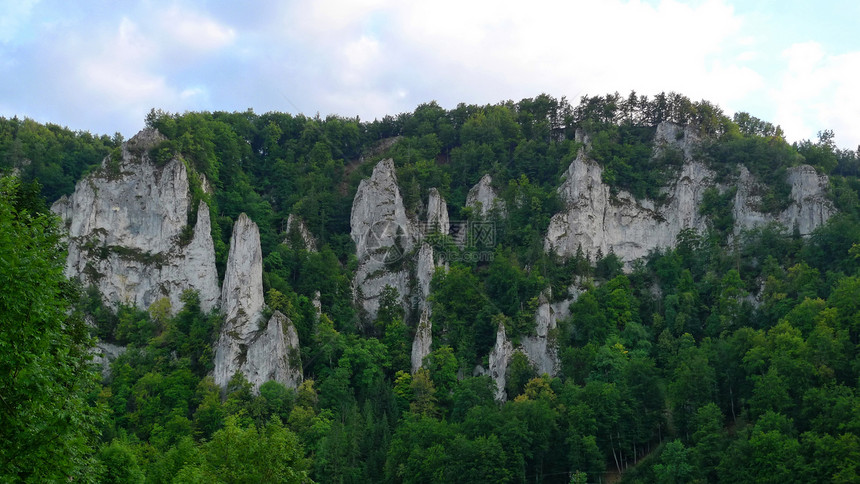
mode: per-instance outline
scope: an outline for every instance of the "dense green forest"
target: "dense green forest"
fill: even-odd
[[[432,102],[410,112],[375,120],[247,112],[150,113],[144,122],[168,137],[151,155],[159,163],[179,155],[214,187],[214,195],[196,194],[211,206],[218,268],[223,272],[233,223],[243,211],[260,226],[267,305],[288,315],[298,329],[305,382],[296,390],[269,381],[255,394],[239,375],[223,393],[211,379],[213,348],[221,322],[218,313],[202,314],[196,293],[184,294],[185,307],[173,317],[163,308],[104,307],[97,293],[63,277],[62,233],[46,205],[74,189],[74,183],[120,149],[122,136],[97,136],[25,120],[0,118],[0,168],[5,174],[0,189],[0,481],[197,482],[734,482],[859,482],[860,464],[860,160],[857,151],[836,148],[831,131],[790,145],[779,127],[742,112],[728,118],[716,105],[671,93],[648,97],[633,94],[583,97],[577,105],[547,96],[483,106],[461,104],[449,111]],[[604,167],[604,181],[639,198],[660,199],[660,186],[684,161],[675,151],[654,155],[653,136],[661,120],[692,126],[703,141],[694,155],[727,180],[743,165],[766,185],[761,210],[777,212],[788,203],[787,168],[805,163],[830,176],[830,194],[838,213],[807,238],[776,224],[732,235],[731,192],[708,191],[699,210],[709,218],[708,231],[682,231],[674,248],[653,253],[626,272],[615,254],[580,254],[566,261],[543,251],[543,238],[552,215],[563,209],[557,190],[564,172],[583,146],[576,130],[589,134],[589,155]],[[420,216],[428,188],[437,187],[448,202],[452,221],[476,217],[464,207],[467,191],[489,172],[509,210],[492,215],[497,231],[491,259],[461,258],[434,276],[432,287],[434,346],[422,369],[411,375],[409,358],[415,325],[388,293],[373,324],[363,324],[352,300],[351,283],[357,262],[348,217],[358,184],[383,157],[393,158],[407,210]],[[503,321],[513,339],[533,331],[538,297],[547,286],[560,298],[575,279],[586,289],[552,337],[558,346],[562,371],[555,377],[540,375],[516,352],[508,370],[506,404],[494,401],[494,382],[487,376],[469,376],[494,345],[496,326]],[[95,338],[126,347],[104,382],[86,355]],[[317,253],[284,242],[287,215],[301,215],[318,241]],[[323,315],[317,317],[311,300],[319,290]]]

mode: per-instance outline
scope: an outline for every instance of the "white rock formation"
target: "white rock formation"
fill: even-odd
[[[680,126],[670,122],[665,121],[658,124],[655,135],[655,153],[659,154],[661,150],[670,147],[679,150],[687,161],[693,160],[694,149],[699,143],[699,137],[692,126]]]
[[[430,318],[430,311],[429,306],[425,306],[421,313],[420,319],[417,328],[415,337],[413,341],[411,356],[411,368],[413,374],[422,366],[424,358],[431,353],[432,337],[432,326]]]
[[[429,243],[423,242],[418,252],[415,273],[418,294],[413,298],[413,305],[420,314],[420,318],[413,341],[412,352],[412,369],[413,373],[421,367],[423,360],[431,351],[432,337],[431,307],[428,299],[430,294],[430,287],[435,270],[439,267],[447,267],[444,263],[436,263],[433,248]],[[449,234],[449,224],[447,206],[444,200],[435,188],[431,188],[429,194],[427,227],[429,232],[437,231],[443,234]]]
[[[98,341],[95,347],[91,349],[91,353],[93,356],[92,363],[100,366],[102,378],[106,380],[109,378],[111,370],[110,365],[128,349],[128,348],[101,341]]]
[[[353,286],[357,302],[364,310],[369,321],[375,319],[379,306],[379,297],[386,286],[390,286],[397,290],[404,303],[407,314],[410,309],[407,303],[411,294],[409,270],[402,263],[404,258],[410,256],[419,235],[415,225],[407,216],[397,182],[393,161],[387,158],[378,163],[369,179],[362,180],[355,195],[351,212],[351,236],[356,246],[356,252],[359,263],[356,272]]]
[[[291,243],[291,235],[294,230],[297,233],[302,245],[301,247],[295,247],[304,249],[310,252],[317,252],[317,247],[316,242],[313,236],[308,229],[304,221],[299,217],[291,213],[288,217],[286,227],[287,236],[283,242],[289,246]]]
[[[827,176],[818,174],[814,168],[808,165],[802,165],[788,169],[787,181],[791,186],[791,205],[776,216],[762,213],[756,210],[762,200],[755,194],[760,191],[757,182],[746,168],[741,165],[734,202],[733,213],[735,221],[735,233],[776,221],[792,231],[796,225],[801,235],[808,235],[816,228],[824,223],[835,213],[835,209],[827,196],[829,181]]]
[[[262,329],[260,322],[265,303],[262,280],[262,256],[258,226],[242,213],[234,224],[222,292],[222,313],[226,316],[215,350],[215,366],[213,374],[215,383],[225,388],[236,371],[243,373],[256,391],[263,382],[275,380],[294,389],[301,380],[301,371],[298,356],[299,343],[295,329],[287,317],[276,311]]]
[[[568,169],[566,179],[558,190],[567,208],[551,218],[544,244],[545,249],[566,257],[573,256],[579,247],[594,260],[598,251],[605,255],[613,251],[622,261],[629,262],[644,256],[654,249],[672,247],[680,230],[692,228],[701,231],[706,230],[706,219],[698,213],[705,189],[716,187],[715,174],[702,163],[691,160],[697,140],[695,134],[688,128],[683,129],[670,123],[660,123],[657,132],[657,151],[671,145],[684,153],[686,161],[676,179],[667,181],[665,203],[659,206],[649,200],[637,200],[624,190],[612,196],[609,188],[602,180],[602,168],[586,156],[585,150],[581,150]],[[755,182],[743,166],[734,203],[736,231],[773,221],[778,221],[790,229],[797,223],[802,234],[807,234],[833,214],[832,206],[825,198],[827,178],[816,174],[811,167],[803,166],[789,169],[789,181],[792,185],[793,204],[781,214],[774,216],[756,212]]]
[[[236,326],[231,330],[238,330],[241,337],[258,329],[256,325],[264,307],[264,297],[262,279],[262,255],[258,226],[243,212],[234,224],[222,290],[222,312],[225,316],[225,328],[240,321],[240,326]]]
[[[218,304],[219,292],[208,206],[201,202],[191,241],[184,246],[180,240],[186,227],[191,200],[186,166],[177,158],[158,168],[151,160],[147,151],[165,139],[156,131],[147,128],[123,144],[121,160],[105,159],[100,170],[79,181],[73,195],[60,198],[51,209],[62,217],[69,231],[69,251],[65,271],[67,276],[80,278],[84,285],[96,285],[107,304],[126,303],[145,309],[158,299],[168,295],[174,312],[182,307],[180,296],[185,289],[198,291],[202,310],[208,311]]]
[[[546,374],[550,376],[555,376],[559,370],[560,364],[557,348],[557,341],[550,338],[550,331],[556,329],[558,320],[554,307],[550,302],[551,292],[548,288],[540,294],[539,305],[536,311],[535,318],[535,336],[521,336],[521,350],[527,357],[539,375]]]
[[[672,246],[678,233],[685,228],[705,229],[705,219],[698,214],[698,207],[704,190],[712,184],[714,174],[700,163],[693,162],[685,165],[677,181],[670,187],[667,203],[659,208],[649,200],[638,201],[626,191],[619,191],[616,196],[612,196],[609,188],[602,180],[602,168],[581,151],[569,167],[566,179],[558,191],[566,204],[566,210],[552,216],[545,241],[545,249],[566,257],[573,256],[581,244],[583,252],[595,258],[598,251],[605,255],[613,252],[624,261],[630,261],[645,256],[651,250]]]
[[[299,342],[296,330],[291,321],[279,311],[275,311],[264,328],[256,333],[248,342],[245,363],[240,365],[239,369],[253,385],[256,392],[264,382],[273,380],[281,383],[290,388],[297,388],[302,381],[301,361],[299,351]]]
[[[416,268],[416,278],[418,289],[417,305],[419,310],[423,310],[428,304],[427,299],[430,293],[430,285],[437,266],[434,261],[434,252],[432,247],[427,243],[422,243],[421,247],[418,252]]]
[[[511,343],[507,340],[504,325],[500,323],[497,330],[496,343],[489,356],[489,366],[488,371],[490,376],[496,384],[496,388],[495,399],[503,403],[507,398],[505,387],[506,383],[506,374],[507,368],[514,351]]]
[[[471,188],[467,195],[466,202],[466,206],[472,208],[475,213],[483,218],[487,217],[493,209],[497,209],[499,213],[503,218],[506,213],[506,209],[505,202],[498,197],[498,195],[492,186],[492,179],[489,174],[485,174],[475,186]]]
[[[436,188],[431,188],[429,192],[427,210],[427,233],[435,231],[444,235],[448,235],[450,231],[450,224],[446,202]]]

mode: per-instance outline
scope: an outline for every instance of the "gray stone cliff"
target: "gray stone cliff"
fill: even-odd
[[[290,214],[287,219],[286,228],[287,237],[283,242],[289,246],[291,243],[291,235],[294,230],[297,233],[302,247],[293,247],[297,249],[299,248],[304,249],[310,252],[316,252],[317,250],[316,240],[310,232],[302,219],[294,214]]]
[[[293,388],[301,381],[300,361],[297,356],[299,344],[296,332],[288,318],[279,312],[275,312],[265,325],[261,327],[262,312],[265,306],[262,279],[262,256],[258,226],[242,213],[234,224],[221,296],[222,303],[221,310],[225,318],[215,350],[215,366],[213,374],[215,383],[224,388],[237,371],[243,373],[256,391],[263,382],[274,380]]]
[[[427,208],[427,232],[437,231],[439,234],[448,235],[450,231],[450,223],[448,214],[447,205],[444,199],[436,188],[430,188],[429,192]]]
[[[192,239],[184,246],[180,240],[187,223],[191,200],[187,171],[183,162],[175,158],[158,168],[150,159],[147,151],[165,139],[156,131],[147,128],[123,144],[121,160],[105,159],[100,170],[79,181],[73,194],[57,201],[51,209],[64,220],[69,232],[69,251],[65,272],[68,277],[79,277],[84,285],[95,284],[107,304],[126,303],[145,309],[158,299],[168,296],[174,312],[181,308],[180,296],[185,289],[196,290],[200,296],[201,309],[208,311],[217,305],[220,293],[215,266],[214,244],[211,237],[208,205],[200,202]]]
[[[567,208],[552,217],[544,243],[545,250],[567,257],[573,256],[579,247],[594,260],[598,251],[603,254],[615,253],[622,261],[629,262],[647,255],[651,250],[673,246],[681,230],[690,228],[702,231],[706,228],[706,219],[698,213],[705,189],[712,187],[726,190],[715,182],[715,174],[702,163],[692,159],[697,140],[689,128],[681,128],[670,123],[663,123],[658,127],[655,145],[657,150],[672,148],[681,150],[686,160],[677,177],[666,184],[666,203],[659,206],[647,199],[638,200],[623,190],[612,196],[609,188],[602,180],[602,168],[582,150],[571,164],[559,192]],[[755,210],[757,201],[753,195],[755,183],[747,171],[742,167],[734,204],[736,231],[772,221],[781,223],[790,229],[796,224],[801,227],[801,234],[806,234],[825,221],[834,211],[825,197],[828,178],[816,174],[813,168],[800,165],[789,170],[789,181],[792,185],[792,206],[777,216],[762,214]]]
[[[758,190],[758,183],[745,167],[741,166],[734,200],[733,213],[735,221],[735,233],[776,221],[791,231],[796,227],[801,235],[808,235],[817,227],[823,224],[835,213],[835,209],[826,196],[829,183],[828,176],[818,174],[813,167],[805,165],[788,168],[787,181],[791,186],[791,204],[779,214],[775,215],[761,213],[756,210],[761,200],[756,194]]]
[[[431,353],[432,337],[432,325],[430,319],[430,311],[429,306],[425,306],[421,313],[415,336],[413,342],[411,354],[411,370],[413,374],[422,366],[424,358]]]
[[[496,387],[495,400],[502,402],[508,398],[505,390],[507,369],[514,351],[513,347],[506,337],[504,325],[500,323],[497,329],[496,342],[489,356],[489,366],[488,371],[489,375],[495,383]]]
[[[483,218],[488,216],[493,209],[498,210],[499,214],[504,218],[506,211],[505,201],[501,200],[492,185],[492,178],[489,174],[485,174],[475,186],[471,188],[467,195],[466,202],[466,206],[472,208],[473,212]]]
[[[406,303],[411,293],[409,272],[403,263],[415,246],[419,236],[415,223],[408,218],[397,182],[393,160],[387,158],[376,165],[370,178],[361,181],[354,199],[351,212],[351,236],[356,246],[356,253],[359,264],[356,270],[353,286],[357,303],[364,311],[369,321],[375,319],[379,306],[379,297],[386,286],[394,287],[403,300],[406,311],[410,309]]]

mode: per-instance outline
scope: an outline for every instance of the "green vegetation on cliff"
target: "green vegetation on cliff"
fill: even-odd
[[[584,97],[577,106],[546,96],[488,106],[460,105],[449,111],[431,102],[406,113],[369,122],[333,116],[324,119],[279,113],[151,113],[145,121],[169,139],[150,154],[158,161],[178,154],[214,187],[212,203],[222,266],[233,222],[243,211],[260,226],[268,305],[289,315],[299,334],[305,381],[296,391],[270,381],[257,394],[239,377],[223,393],[208,376],[220,318],[200,313],[194,294],[185,295],[185,308],[174,316],[157,305],[145,312],[131,307],[103,308],[98,295],[84,290],[75,307],[91,316],[99,339],[126,346],[100,390],[79,367],[88,335],[62,302],[75,299],[61,273],[57,232],[45,215],[20,216],[32,195],[4,199],[0,274],[3,284],[0,366],[2,433],[0,481],[59,479],[63,476],[113,482],[591,482],[620,471],[627,482],[851,482],[860,470],[860,190],[858,153],[833,147],[832,133],[823,130],[818,140],[787,144],[779,128],[741,112],[730,119],[716,106],[671,93],[648,98],[634,94]],[[707,232],[682,231],[674,248],[655,252],[625,271],[615,254],[578,254],[567,261],[543,252],[543,239],[551,216],[561,210],[560,178],[586,141],[612,188],[659,201],[661,183],[683,163],[677,152],[653,157],[653,132],[662,120],[689,126],[703,141],[694,155],[727,181],[743,165],[764,184],[761,210],[775,213],[787,203],[786,169],[806,162],[830,176],[830,195],[839,213],[808,237],[801,238],[788,227],[768,226],[733,235],[732,189],[706,191],[701,211],[711,220]],[[415,329],[391,293],[385,296],[376,321],[360,325],[350,287],[356,264],[348,217],[357,187],[382,157],[393,157],[407,211],[421,216],[428,188],[438,188],[449,204],[451,221],[476,217],[464,205],[468,191],[487,172],[508,208],[507,217],[491,216],[497,231],[491,258],[453,262],[434,277],[431,294],[434,344],[422,370],[410,375],[409,349]],[[17,169],[24,181],[41,180],[47,200],[59,198],[121,140],[3,118],[0,122],[0,167]],[[534,332],[534,315],[541,292],[549,286],[558,302],[575,280],[584,290],[549,339],[557,343],[561,367],[557,376],[539,375],[519,352],[508,367],[507,403],[496,403],[493,380],[472,370],[486,364],[500,321],[514,342]],[[318,253],[284,242],[288,214],[300,215],[318,241]],[[4,181],[4,193],[26,194],[28,185]],[[22,375],[32,379],[31,399],[22,398]],[[61,434],[38,442],[39,425]],[[317,319],[312,300],[319,290],[323,314]],[[9,265],[11,253],[30,268]]]

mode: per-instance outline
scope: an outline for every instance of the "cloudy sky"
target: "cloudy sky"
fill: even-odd
[[[318,0],[302,2],[251,1],[59,0],[0,0],[0,116],[28,117],[95,133],[132,135],[142,127],[145,114],[153,107],[175,112],[190,110],[246,110],[358,116],[365,120],[415,109],[418,104],[435,100],[448,109],[460,102],[482,104],[533,97],[543,92],[575,101],[581,96],[634,90],[641,94],[674,91],[716,103],[728,113],[743,111],[782,126],[789,140],[814,139],[820,129],[834,129],[838,146],[854,149],[860,144],[860,37],[856,31],[860,3],[854,0],[813,2],[794,0],[707,0],[688,2],[669,0],[431,1],[373,0]]]

